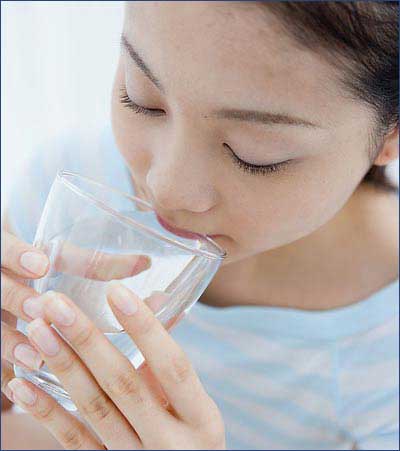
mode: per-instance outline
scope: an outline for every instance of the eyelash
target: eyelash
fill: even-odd
[[[259,175],[266,175],[272,173],[277,172],[281,170],[288,165],[291,160],[288,160],[280,162],[267,165],[257,165],[246,162],[239,158],[234,152],[228,144],[224,143],[223,145],[229,150],[229,154],[232,158],[235,164],[237,164],[244,172]]]
[[[122,105],[132,110],[136,113],[152,116],[160,116],[165,114],[165,111],[160,109],[156,109],[146,108],[139,105],[133,102],[128,95],[125,87],[120,88],[120,101]]]
[[[234,163],[244,172],[259,175],[265,175],[279,171],[291,161],[290,159],[282,162],[266,165],[256,165],[243,161],[236,155],[228,144],[224,143],[222,145],[228,149]],[[146,108],[133,102],[128,95],[125,87],[120,88],[120,101],[123,106],[130,109],[136,113],[151,116],[160,116],[165,114],[165,110]]]

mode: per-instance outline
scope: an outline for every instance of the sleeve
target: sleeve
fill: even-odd
[[[399,320],[398,316],[355,339],[348,340],[340,346],[338,362],[338,413],[345,433],[353,439],[354,449],[367,450],[399,450],[399,343],[398,339],[399,329],[398,325]]]

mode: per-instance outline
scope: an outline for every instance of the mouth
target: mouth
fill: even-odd
[[[156,213],[156,216],[158,221],[165,229],[174,234],[181,237],[191,239],[199,239],[202,235],[196,232],[194,232],[183,229],[178,228],[170,224]],[[221,235],[206,235],[212,239],[217,238],[223,236]]]

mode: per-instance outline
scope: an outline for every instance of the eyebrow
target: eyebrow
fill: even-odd
[[[250,122],[261,123],[269,125],[276,124],[307,127],[316,128],[322,128],[320,125],[304,119],[287,114],[252,110],[230,109],[221,109],[212,113],[213,117],[236,120],[246,122]],[[165,90],[158,78],[153,73],[143,60],[139,54],[128,41],[125,35],[122,32],[121,37],[121,47],[126,50],[131,58],[148,79],[159,89],[161,93],[165,94]]]
[[[161,83],[158,78],[154,76],[152,72],[143,60],[138,53],[128,41],[123,33],[121,36],[121,45],[128,53],[131,58],[146,76],[163,94],[165,91]]]

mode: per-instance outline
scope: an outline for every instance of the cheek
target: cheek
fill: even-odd
[[[117,149],[120,151],[132,174],[137,176],[145,170],[149,163],[150,154],[145,149],[149,149],[151,145],[148,141],[153,134],[148,128],[145,121],[120,103],[120,89],[124,84],[124,71],[122,58],[120,58],[115,77],[112,91],[111,114],[112,129]]]
[[[243,247],[254,253],[265,251],[287,244],[310,234],[326,223],[342,208],[356,188],[363,176],[367,167],[362,155],[356,156],[349,148],[346,157],[344,152],[340,155],[334,152],[317,157],[305,159],[284,174],[274,174],[243,185],[231,199],[240,199],[239,204],[230,208],[232,215],[228,223],[234,224],[236,239]]]
[[[132,175],[138,176],[146,171],[150,163],[150,154],[148,151],[152,144],[148,142],[151,134],[143,125],[143,121],[139,120],[135,117],[135,113],[131,112],[121,105],[117,97],[113,96],[112,119],[112,125],[114,138],[117,148],[122,155],[127,165],[131,171]]]

